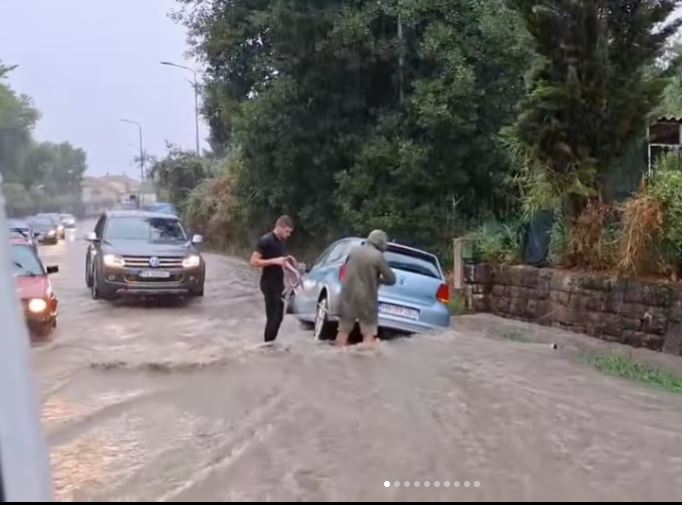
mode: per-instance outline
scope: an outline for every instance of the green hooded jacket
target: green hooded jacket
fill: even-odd
[[[388,240],[386,233],[380,230],[374,230],[369,235],[365,243],[352,249],[347,260],[346,278],[342,286],[339,304],[339,314],[342,320],[357,321],[369,325],[376,325],[378,321],[378,290],[381,284],[392,285],[396,283],[396,276],[385,259],[383,253],[387,250]]]

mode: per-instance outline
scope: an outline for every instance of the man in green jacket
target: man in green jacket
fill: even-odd
[[[346,277],[342,287],[339,303],[339,331],[336,341],[337,345],[345,347],[348,343],[348,338],[357,321],[363,337],[363,343],[368,345],[374,343],[378,332],[378,290],[380,285],[394,285],[397,277],[388,264],[383,253],[387,250],[388,240],[386,233],[381,230],[374,230],[369,235],[365,243],[356,247],[350,252],[347,262]]]

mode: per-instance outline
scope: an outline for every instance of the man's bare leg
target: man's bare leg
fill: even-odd
[[[370,348],[376,348],[380,345],[380,341],[377,336],[378,332],[378,329],[372,326],[366,326],[365,328],[361,327],[363,340],[363,346]]]
[[[337,335],[336,340],[335,342],[337,346],[342,347],[346,347],[348,344],[349,337],[349,333],[345,332],[339,331]]]

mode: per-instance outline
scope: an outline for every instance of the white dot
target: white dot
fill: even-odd
[[[468,488],[469,486],[470,488],[470,483],[469,481],[465,481],[464,483],[464,487]]]
[[[451,484],[450,485],[450,481],[445,481],[444,484],[445,487],[448,488],[449,488]]]
[[[440,487],[440,483],[439,481],[435,481],[434,484],[434,485],[436,488]]]
[[[404,483],[404,487],[408,488],[410,487],[410,483],[409,481],[405,481]]]
[[[475,481],[474,483],[474,487],[478,488],[479,486],[480,488],[480,483],[479,481]]]
[[[384,483],[384,487],[386,487],[386,488],[390,487],[391,483],[389,481],[385,481]]]
[[[428,481],[424,482],[424,487],[428,487],[426,488],[430,487],[430,483],[431,482]]]
[[[415,481],[414,483],[414,487],[418,488],[419,486],[420,488],[420,481]]]
[[[455,481],[454,483],[454,487],[458,488],[460,487],[460,483],[459,481]]]
[[[399,481],[395,481],[393,485],[398,488],[401,486],[401,482]]]

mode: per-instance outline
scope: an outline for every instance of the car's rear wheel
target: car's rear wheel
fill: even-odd
[[[336,325],[329,320],[329,302],[327,297],[324,294],[318,303],[314,326],[314,338],[317,340],[331,340],[336,338]]]

